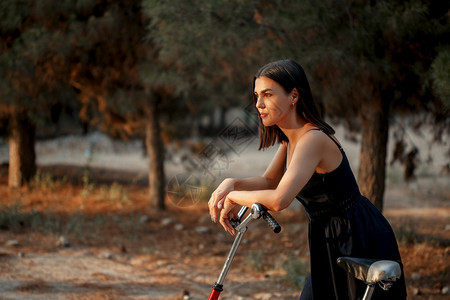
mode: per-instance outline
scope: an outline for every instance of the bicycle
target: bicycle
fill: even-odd
[[[389,260],[383,260],[349,257],[338,257],[337,264],[356,278],[363,281],[367,286],[365,293],[362,300],[370,300],[377,284],[384,290],[388,290],[401,275],[401,269],[398,262]],[[247,211],[248,207],[242,207],[238,214],[237,219],[231,219],[232,224],[237,232],[236,236],[217,281],[215,282],[209,295],[208,300],[217,300],[223,290],[223,283],[244,234],[247,230],[248,223],[253,220],[263,218],[269,225],[275,233],[281,232],[281,227],[273,217],[268,213],[267,209],[260,204],[252,204],[251,211],[243,221],[241,220]]]

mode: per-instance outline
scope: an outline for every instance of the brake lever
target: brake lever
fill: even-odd
[[[247,211],[248,209],[248,207],[244,206],[243,205],[238,213],[237,218],[238,219],[232,218],[230,219],[231,225],[235,228],[240,225],[241,222],[243,217]]]

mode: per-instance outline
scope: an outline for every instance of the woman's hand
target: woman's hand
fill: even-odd
[[[220,210],[224,207],[224,203],[227,196],[230,192],[234,190],[234,183],[232,179],[225,179],[216,189],[212,194],[210,199],[208,203],[211,219],[213,222],[217,222],[218,218],[219,218]]]
[[[236,209],[239,209],[239,206],[235,203],[228,197],[227,196],[224,202],[223,207],[223,208],[220,214],[220,218],[219,220],[220,224],[224,227],[224,229],[232,235],[236,235],[236,231],[232,225],[230,219],[236,215]]]

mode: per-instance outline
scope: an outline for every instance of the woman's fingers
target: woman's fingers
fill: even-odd
[[[226,231],[235,236],[236,232],[236,231],[232,225],[230,219],[232,216],[232,209],[237,205],[228,199],[224,199],[226,200],[223,203],[223,209],[220,214],[220,223],[224,228]]]
[[[211,198],[208,203],[210,215],[213,222],[217,222],[218,218],[219,218],[220,212],[219,211],[223,208],[224,198],[223,196],[219,196],[216,194],[214,192]]]
[[[217,214],[215,210],[216,205],[217,201],[216,200],[216,196],[215,192],[213,193],[212,194],[210,200],[208,202],[209,211],[212,221],[216,222],[215,221],[215,219]]]
[[[231,223],[229,214],[224,214],[222,210],[222,212],[220,218],[220,223],[226,231],[230,233],[231,235],[235,235],[236,234],[236,230],[233,227]]]
[[[224,205],[225,200],[227,196],[234,188],[234,184],[232,180],[226,179],[216,188],[216,189],[212,194],[210,199],[208,203],[209,209],[210,214],[212,221],[217,222],[220,216],[220,212]]]

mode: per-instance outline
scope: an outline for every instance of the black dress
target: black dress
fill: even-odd
[[[352,277],[337,265],[336,261],[339,256],[347,256],[393,260],[401,262],[398,246],[392,229],[390,225],[380,212],[368,199],[361,195],[343,148],[330,136],[341,151],[343,158],[340,164],[334,171],[324,174],[315,173],[296,198],[304,205],[310,220],[309,229],[310,263],[311,273],[304,288],[301,299],[329,300],[334,299],[346,300],[361,299],[366,287],[364,283]],[[386,292],[377,286],[371,300],[380,299],[406,299],[406,288],[403,273],[401,278]]]

